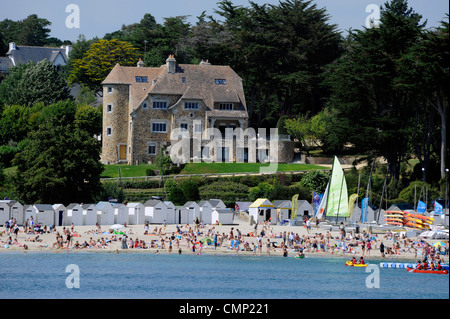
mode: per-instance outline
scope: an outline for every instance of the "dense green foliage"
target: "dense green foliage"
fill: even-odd
[[[102,165],[99,161],[100,143],[85,128],[85,123],[77,121],[77,107],[72,101],[66,101],[53,104],[43,108],[38,117],[38,130],[30,131],[26,139],[26,146],[14,157],[13,164],[18,168],[13,180],[18,197],[26,202],[35,203],[51,203],[56,202],[68,205],[71,201],[82,202],[90,202],[100,189],[100,175],[103,169]]]
[[[98,191],[96,174],[100,172],[94,163],[100,149],[91,137],[101,132],[101,110],[82,105],[93,103],[104,79],[116,63],[134,66],[141,57],[147,66],[159,67],[173,53],[179,63],[198,63],[204,58],[217,65],[229,65],[242,77],[251,127],[278,127],[280,132],[290,134],[308,155],[318,150],[325,155],[345,154],[362,155],[370,165],[374,158],[386,159],[388,165],[371,177],[371,189],[376,202],[386,181],[388,198],[410,201],[411,190],[404,190],[416,180],[426,180],[434,197],[434,190],[442,196],[445,183],[445,168],[449,166],[449,147],[447,141],[449,66],[448,15],[444,14],[439,28],[427,29],[421,15],[408,5],[407,0],[390,0],[382,6],[380,27],[353,30],[344,38],[331,23],[327,11],[308,0],[282,0],[276,6],[249,1],[248,6],[237,6],[230,0],[217,2],[216,18],[203,12],[194,24],[187,23],[187,16],[165,18],[161,24],[148,12],[141,20],[104,35],[102,39],[86,39],[83,35],[74,43],[68,66],[60,73],[47,62],[15,66],[0,84],[0,165],[10,167],[12,161],[18,165],[17,172],[23,176],[16,189],[31,199],[46,200],[44,192],[53,190],[70,182],[57,175],[83,171],[95,181],[91,185],[99,197],[118,197],[112,184]],[[197,180],[184,184],[180,181],[165,186],[165,193],[177,203],[221,193],[226,199],[264,196],[273,199],[287,198],[296,192],[309,198],[311,190],[323,191],[326,177],[318,171],[303,175],[270,179],[258,176],[233,177],[224,184]],[[31,15],[22,21],[0,20],[0,56],[8,51],[8,42],[15,42],[19,45],[60,45],[67,42],[49,37],[50,21]],[[51,111],[67,117],[55,105],[74,102],[65,102],[69,96],[67,83],[83,85],[83,89],[76,101],[76,110],[66,126],[62,126],[63,118],[55,120]],[[369,171],[347,172],[349,192],[365,193]],[[196,166],[186,165],[181,173],[231,172],[223,165],[201,163]],[[232,172],[258,172],[260,167],[240,163],[233,166]],[[37,190],[25,187],[25,172],[35,185],[47,184]],[[64,157],[67,162],[54,149],[68,147]],[[300,170],[285,164],[280,164],[279,170]],[[3,184],[12,184],[9,175],[1,177]],[[80,153],[91,159],[79,164]],[[55,162],[68,164],[67,172]],[[416,159],[414,167],[409,167],[412,158]],[[75,194],[71,201],[79,200]],[[46,162],[52,169],[44,168]],[[168,170],[168,162],[162,168]]]

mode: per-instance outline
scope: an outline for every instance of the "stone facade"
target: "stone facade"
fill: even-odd
[[[219,142],[216,135],[213,139],[209,135],[208,129],[216,129],[216,133],[224,134],[226,129],[248,129],[248,116],[241,78],[228,66],[216,66],[203,62],[198,65],[177,65],[174,57],[170,56],[165,64],[158,68],[144,67],[141,60],[136,67],[123,67],[117,64],[103,82],[103,108],[102,163],[122,162],[135,165],[143,163],[154,163],[161,150],[168,155],[172,149],[172,154],[185,153],[184,161],[199,160],[198,155],[203,151],[214,161],[228,160],[233,161],[254,161],[256,157],[247,150],[253,145],[246,139],[243,145],[237,146],[235,140],[231,141],[225,139]],[[279,144],[278,158],[280,162],[292,160],[293,148],[287,140]],[[177,153],[174,149],[179,147],[178,138],[188,133],[190,138],[186,139],[190,145],[188,149],[182,147]],[[233,156],[229,155],[230,146],[235,150]],[[269,141],[259,142],[267,146]],[[215,137],[215,143],[210,144]],[[188,157],[185,151],[189,150]]]

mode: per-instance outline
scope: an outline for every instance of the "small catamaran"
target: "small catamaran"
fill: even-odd
[[[330,179],[327,185],[322,199],[320,203],[316,217],[320,219],[324,216],[329,217],[336,217],[336,222],[339,217],[349,217],[349,201],[346,181],[345,179],[344,172],[336,156],[334,158],[331,175]]]

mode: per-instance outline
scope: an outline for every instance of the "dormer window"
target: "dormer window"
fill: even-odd
[[[137,76],[135,77],[136,81],[136,82],[141,83],[148,83],[148,77],[146,76]]]
[[[184,108],[187,109],[195,110],[199,109],[199,103],[197,102],[185,102],[184,104]]]
[[[225,85],[227,84],[226,79],[215,79],[215,84],[218,85]]]
[[[168,102],[166,101],[154,101],[152,102],[153,108],[154,109],[167,109],[167,106]]]
[[[219,106],[219,110],[233,110],[233,104],[231,103],[220,103]]]

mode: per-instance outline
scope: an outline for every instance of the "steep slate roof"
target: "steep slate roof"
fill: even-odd
[[[103,85],[114,84],[126,84],[130,85],[130,91],[132,110],[136,109],[148,94],[159,95],[178,95],[179,101],[170,107],[174,107],[182,100],[202,100],[206,105],[207,116],[234,117],[240,117],[247,118],[246,103],[242,83],[242,79],[228,66],[181,64],[177,64],[176,73],[169,73],[165,64],[158,68],[146,67],[126,67],[116,64],[102,83]],[[222,102],[234,103],[242,109],[238,110],[228,111],[220,110],[214,110],[214,103],[219,103]],[[148,83],[136,82],[135,76],[148,76]],[[226,80],[226,84],[215,84],[216,79]]]
[[[0,57],[0,72],[5,73],[7,73],[9,69],[11,69],[14,65],[12,61],[12,60],[7,57]]]
[[[15,65],[28,63],[30,61],[36,63],[45,59],[53,63],[57,56],[60,55],[64,60],[67,64],[67,58],[65,54],[66,50],[65,48],[47,47],[18,46],[17,45],[15,50],[11,50],[5,55],[12,57],[14,60]]]

